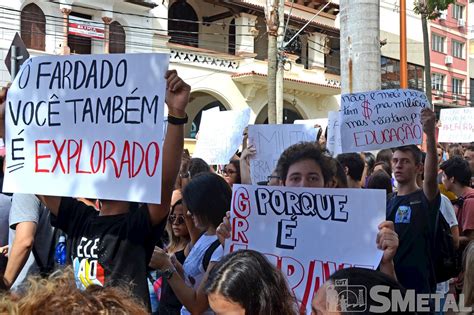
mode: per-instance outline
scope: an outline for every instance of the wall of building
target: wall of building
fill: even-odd
[[[444,52],[440,52],[432,50],[430,54],[432,69],[432,73],[437,73],[445,75],[445,79],[443,83],[443,93],[436,97],[435,105],[444,106],[465,106],[469,105],[470,93],[470,82],[469,69],[470,65],[469,58],[469,30],[468,26],[469,8],[467,0],[458,0],[455,3],[464,7],[462,20],[457,19],[453,16],[454,12],[454,4],[450,5],[440,18],[430,22],[430,48],[433,40],[433,34],[444,37],[445,39],[444,48]],[[456,100],[453,96],[452,78],[463,80],[463,84],[461,96],[461,100]],[[452,48],[453,46],[453,41],[455,41],[463,43],[463,49],[462,58],[454,57]],[[452,62],[447,64],[447,57],[452,56]],[[440,94],[435,92],[434,94]]]

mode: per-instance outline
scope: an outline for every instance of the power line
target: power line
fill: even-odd
[[[229,36],[229,32],[200,32],[199,30],[195,31],[167,29],[154,28],[148,27],[128,25],[121,25],[122,27],[127,29],[142,30],[157,32],[171,32],[187,34],[204,35],[218,35]],[[46,24],[54,26],[62,27],[66,26],[62,17],[55,16],[49,15],[43,15],[54,20]],[[92,21],[91,19],[91,24],[95,24],[98,26],[103,26],[105,23],[98,21]],[[237,33],[236,36],[253,36],[253,34],[249,33]],[[3,12],[4,15],[7,15],[20,18],[20,15],[15,15],[15,13],[7,13]],[[6,9],[4,10],[14,11],[21,14],[21,11],[16,10],[3,7],[0,7],[0,9]],[[37,17],[41,17],[38,14]],[[16,20],[20,22],[20,19]],[[35,13],[31,15],[36,15]]]
[[[133,13],[127,13],[119,11],[102,9],[93,8],[81,5],[74,4],[72,7],[75,8],[79,8],[96,11],[105,12],[122,15],[140,17],[151,19],[159,19],[178,22],[182,22],[198,24],[209,25],[227,26],[227,24],[222,22],[212,22],[198,21],[194,21],[179,19],[172,19],[167,17],[157,16],[146,15]],[[65,2],[49,0],[52,3],[63,5],[71,5]],[[247,26],[249,25],[243,24],[234,24],[237,26]]]

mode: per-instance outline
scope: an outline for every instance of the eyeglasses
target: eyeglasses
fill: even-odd
[[[176,223],[178,225],[184,224],[185,222],[184,215],[175,215],[173,214],[168,217],[168,219],[169,223],[173,224]]]
[[[224,168],[223,173],[225,176],[230,176],[237,173],[238,172],[229,169],[225,169]]]

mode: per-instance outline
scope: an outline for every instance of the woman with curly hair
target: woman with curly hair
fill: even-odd
[[[294,315],[298,314],[298,307],[295,298],[290,290],[283,274],[275,267],[260,253],[252,250],[239,250],[223,257],[223,258],[211,271],[206,283],[206,292],[208,296],[210,306],[216,314],[241,314],[264,315],[270,314],[275,315]]]
[[[0,296],[0,313],[25,315],[60,314],[133,314],[142,315],[149,314],[143,302],[137,300],[132,294],[130,290],[124,287],[102,287],[94,285],[89,286],[83,291],[77,288],[76,286],[72,269],[67,269],[64,271],[61,270],[54,273],[47,278],[35,277],[30,277],[21,291],[14,295],[8,295]]]

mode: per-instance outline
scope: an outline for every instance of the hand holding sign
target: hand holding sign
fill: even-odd
[[[394,230],[394,223],[391,221],[384,221],[378,226],[379,232],[377,235],[377,249],[383,250],[383,254],[382,259],[379,266],[381,271],[396,278],[395,273],[393,262],[396,252],[398,248],[399,244],[398,234]]]
[[[421,112],[421,125],[422,123],[424,133],[429,134],[431,134],[430,135],[435,133],[436,123],[436,116],[434,112],[430,109],[428,108],[423,108]]]

